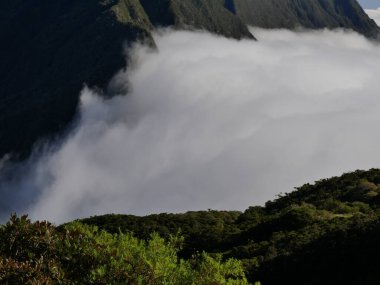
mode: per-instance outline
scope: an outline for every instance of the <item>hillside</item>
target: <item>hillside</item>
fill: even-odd
[[[165,238],[179,230],[185,238],[185,245],[179,255],[187,259],[197,252],[205,250],[210,253],[222,253],[226,257],[233,257],[242,261],[251,282],[258,280],[265,284],[378,284],[380,280],[377,265],[380,258],[380,246],[378,242],[380,235],[380,170],[374,169],[367,171],[359,171],[305,185],[288,194],[283,195],[275,200],[267,202],[264,207],[251,207],[244,212],[206,211],[181,214],[163,214],[141,217],[122,215],[109,215],[84,219],[82,223],[98,226],[111,233],[130,232],[139,238],[146,239],[155,231]]]
[[[99,230],[95,227],[74,223],[59,229],[48,222],[33,222],[25,216],[19,217],[12,215],[11,219],[4,225],[0,225],[0,284],[47,284],[75,285],[94,284],[100,285],[123,284],[160,285],[164,284],[183,285],[209,285],[213,284],[228,285],[248,285],[241,263],[234,259],[222,260],[221,256],[212,257],[206,253],[199,254],[188,260],[178,258],[177,254],[182,242],[182,237],[174,236],[166,241],[155,233],[146,241],[140,240],[129,234],[112,234]]]
[[[380,260],[380,168],[367,171],[358,171],[304,185],[261,206],[253,206],[243,212],[233,211],[216,211],[212,210],[179,214],[161,214],[142,217],[127,215],[105,215],[71,222],[57,227],[47,222],[32,222],[25,216],[19,217],[12,215],[9,221],[0,227],[0,284],[23,284],[31,280],[45,284],[118,284],[125,281],[129,284],[247,284],[246,276],[251,284],[290,284],[310,285],[323,284],[373,285],[380,283],[380,275],[377,267]]]
[[[34,143],[42,138],[62,133],[73,120],[77,107],[79,93],[83,85],[96,86],[104,90],[107,95],[112,95],[112,91],[107,91],[107,84],[112,76],[127,65],[123,49],[139,39],[145,41],[153,47],[154,43],[151,33],[154,28],[171,26],[180,29],[191,28],[204,29],[217,34],[238,39],[247,38],[254,39],[246,24],[272,28],[291,28],[302,26],[309,28],[333,27],[344,27],[353,29],[367,36],[376,36],[378,27],[364,13],[356,1],[326,0],[303,1],[295,0],[270,0],[266,1],[246,0],[209,0],[205,1],[193,0],[108,0],[89,1],[59,0],[54,1],[42,0],[4,0],[0,12],[0,39],[2,43],[0,58],[0,157],[8,153],[20,154],[22,158],[28,155]]]
[[[125,66],[122,50],[124,41],[132,42],[138,39],[150,39],[150,22],[138,1],[122,1],[116,5],[109,1],[50,1],[40,0],[36,1],[8,0],[3,3],[1,26],[9,28],[0,30],[0,39],[3,44],[0,56],[0,92],[1,96],[0,107],[0,156],[11,151],[27,153],[34,142],[43,136],[63,130],[72,119],[75,114],[79,93],[84,83],[104,88],[114,73]]]
[[[303,27],[313,29],[326,28],[346,28],[354,30],[369,37],[377,37],[380,32],[375,22],[369,19],[368,16],[356,0],[284,0],[280,1],[276,0],[234,0],[234,11],[246,24],[266,28],[286,28],[293,29],[299,27]]]

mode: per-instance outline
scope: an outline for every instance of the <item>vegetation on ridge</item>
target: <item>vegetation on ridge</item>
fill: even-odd
[[[20,217],[12,216],[8,223],[0,227],[0,284],[98,284],[117,284],[152,285],[156,284],[189,285],[243,285],[248,284],[239,261],[232,259],[222,261],[220,255],[213,257],[205,253],[198,254],[187,260],[179,259],[177,253],[182,241],[179,236],[171,236],[167,242],[156,234],[151,234],[150,238],[146,241],[139,240],[131,235],[122,233],[112,234],[99,230],[93,226],[88,226],[75,222],[58,229],[47,222],[37,222],[33,223],[25,216]]]
[[[372,169],[368,171],[358,171],[304,185],[261,206],[251,207],[244,212],[212,211],[190,212],[183,214],[163,214],[140,217],[125,215],[107,215],[76,221],[56,227],[46,222],[31,223],[25,216],[20,218],[13,215],[8,223],[0,227],[0,284],[32,284],[216,284],[243,284],[260,281],[265,285],[278,284],[358,284],[365,285],[380,284],[380,273],[377,268],[380,258],[380,169]]]
[[[261,281],[264,285],[277,284],[375,284],[380,283],[380,275],[376,269],[380,256],[380,194],[380,170],[373,169],[368,171],[359,171],[305,185],[290,193],[282,195],[273,201],[267,202],[265,206],[251,207],[242,213],[238,212],[215,211],[191,212],[183,214],[163,214],[140,217],[124,215],[107,215],[85,219],[80,222],[96,226],[110,232],[133,232],[138,238],[146,239],[153,230],[166,238],[180,229],[185,239],[183,248],[180,252],[180,256],[186,258],[199,251],[205,251],[211,254],[222,253],[225,259],[232,257],[242,261],[250,282]]]

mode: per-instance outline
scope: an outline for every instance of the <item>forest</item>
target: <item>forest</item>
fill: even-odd
[[[178,214],[164,213],[142,217],[114,214],[92,217],[57,226],[47,222],[32,222],[26,216],[18,217],[14,214],[0,229],[0,284],[7,284],[265,284],[379,284],[380,273],[376,266],[380,260],[380,247],[378,241],[380,237],[380,169],[372,169],[368,171],[358,171],[304,185],[289,193],[279,195],[275,200],[269,201],[263,206],[252,206],[243,212],[211,210]]]

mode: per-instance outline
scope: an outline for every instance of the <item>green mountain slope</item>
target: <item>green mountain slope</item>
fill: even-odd
[[[380,168],[367,171],[359,171],[305,185],[262,206],[251,207],[244,212],[212,210],[179,214],[162,214],[139,217],[128,215],[108,215],[84,219],[56,227],[46,222],[31,223],[25,216],[18,218],[14,216],[4,225],[0,225],[0,284],[24,284],[28,279],[49,280],[51,284],[116,284],[130,280],[128,284],[136,284],[138,277],[143,284],[247,284],[245,277],[253,284],[259,280],[265,285],[285,284],[314,285],[320,284],[371,285],[379,284],[380,278],[378,267],[380,256]],[[202,276],[208,273],[223,279],[205,281]],[[200,269],[197,264],[206,260],[209,265],[201,269],[201,276],[194,273]],[[178,271],[161,271],[170,264],[170,268],[183,268]],[[181,274],[189,271],[194,281],[185,277]],[[225,283],[224,279],[232,277],[237,283]],[[152,283],[151,274],[161,277]],[[161,267],[154,266],[165,262]],[[208,253],[200,255],[204,250]],[[214,268],[211,273],[208,269]]]
[[[310,28],[332,27],[342,27],[351,28],[367,36],[375,36],[379,30],[373,21],[368,18],[355,0],[168,0],[85,0],[81,1],[67,0],[5,0],[1,2],[0,17],[0,45],[0,158],[5,154],[13,152],[25,157],[30,151],[35,142],[46,136],[62,133],[72,120],[76,111],[79,93],[84,83],[104,89],[112,76],[126,64],[122,49],[137,40],[144,40],[154,45],[151,35],[152,28],[172,26],[179,29],[190,28],[204,29],[217,34],[238,39],[253,38],[246,24],[272,28],[276,27],[293,28],[300,25]]]
[[[147,239],[154,230],[166,238],[180,229],[185,238],[185,244],[180,256],[190,258],[195,252],[204,250],[210,253],[222,253],[226,257],[232,257],[242,260],[251,281],[259,280],[264,284],[379,284],[380,278],[377,267],[380,256],[380,170],[373,169],[369,171],[358,171],[329,179],[319,181],[312,185],[307,184],[288,194],[266,203],[265,207],[252,207],[243,212],[208,211],[179,214],[163,214],[141,217],[122,215],[109,215],[84,219],[83,223],[95,225],[110,232],[131,232],[139,238]]]
[[[224,7],[224,2],[221,0],[209,0],[205,1],[193,0],[140,0],[152,22],[156,26],[173,26],[177,28],[193,27],[197,29],[204,29],[214,33],[238,39],[245,38],[253,38],[247,27],[243,21]]]
[[[353,0],[284,0],[280,1],[276,0],[233,0],[234,8],[237,15],[247,24],[266,28],[288,28],[292,29],[297,27],[316,28],[345,28],[352,29],[369,37],[377,37],[379,33],[379,29],[374,21],[369,18],[357,1]]]
[[[139,0],[85,0],[81,1],[67,0],[50,1],[46,0],[4,0],[0,12],[0,40],[2,44],[0,56],[0,123],[0,156],[12,151],[24,154],[29,152],[33,143],[40,138],[64,129],[73,118],[77,107],[79,91],[84,83],[104,89],[112,76],[126,65],[123,49],[125,43],[130,44],[139,39],[147,40],[153,43],[150,32],[153,26]],[[245,25],[221,5],[212,4],[198,5],[191,1],[185,2],[177,1],[175,9],[163,8],[167,14],[176,13],[176,26],[180,28],[190,25],[235,38],[253,38]],[[142,1],[150,14],[155,10],[154,1],[146,3]]]
[[[0,156],[11,151],[27,153],[32,145],[38,138],[64,129],[73,118],[78,101],[78,94],[84,83],[105,87],[109,79],[126,64],[123,55],[123,41],[132,42],[138,39],[150,39],[150,22],[138,1],[127,0],[119,1],[80,1],[62,0],[54,1],[40,0],[36,1],[6,0],[2,5],[5,18],[2,17],[0,36],[2,51],[0,55],[0,125]]]

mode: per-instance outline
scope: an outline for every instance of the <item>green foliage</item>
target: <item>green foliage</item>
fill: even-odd
[[[100,230],[94,226],[84,225],[78,222],[71,223],[58,230],[52,225],[46,222],[38,222],[32,223],[25,215],[19,218],[13,215],[8,223],[0,227],[0,284],[130,284],[153,285],[157,284],[200,285],[243,285],[248,284],[240,262],[233,259],[223,261],[220,254],[214,258],[205,253],[198,254],[186,261],[178,258],[177,253],[183,241],[181,237],[177,235],[172,236],[166,241],[157,234],[153,233],[147,241],[137,239],[130,234],[113,234]]]
[[[149,239],[151,232],[158,232],[162,237],[166,238],[180,230],[185,238],[183,248],[181,251],[181,256],[188,257],[192,256],[195,252],[205,250],[211,252],[220,251],[220,249],[228,247],[229,238],[236,234],[240,233],[240,229],[236,227],[236,221],[241,213],[239,212],[216,211],[208,210],[210,211],[190,212],[183,214],[166,214],[152,215],[142,218],[129,215],[109,215],[85,219],[81,222],[88,224],[97,226],[112,233],[118,233],[120,230],[124,232],[130,232],[142,239]]]
[[[14,215],[12,215],[9,221],[4,225],[0,227],[0,284],[60,284],[63,279],[63,275],[61,271],[57,254],[59,247],[59,238],[55,229],[49,222],[41,222],[31,223],[27,216],[23,216],[19,218]]]
[[[365,285],[380,284],[380,275],[377,266],[380,262],[380,200],[378,195],[380,183],[380,169],[372,169],[368,171],[358,171],[304,185],[292,192],[280,195],[277,199],[267,202],[265,206],[250,207],[245,212],[209,211],[191,212],[180,214],[163,214],[140,217],[128,215],[108,215],[76,221],[56,227],[47,222],[31,222],[26,216],[18,217],[14,216],[4,225],[0,227],[0,284],[170,284],[199,285],[246,284],[261,281],[266,285],[277,284],[360,284]]]
[[[211,257],[205,253],[200,256],[196,258],[201,260],[196,260],[196,272],[195,277],[190,284],[210,285],[213,284],[227,285],[242,284],[248,284],[245,278],[245,274],[241,266],[240,262],[234,259],[229,259],[223,263],[222,260],[222,255],[218,254],[215,259]]]
[[[141,217],[122,215],[108,215],[83,219],[83,223],[97,226],[111,233],[117,233],[119,230],[132,233],[142,239],[148,239],[150,232],[155,231],[166,238],[180,230],[184,238],[183,247],[179,256],[190,259],[197,251],[205,251],[211,254],[222,254],[223,258],[235,258],[241,260],[250,282],[261,281],[265,284],[279,284],[283,282],[297,284],[318,284],[322,282],[329,284],[341,284],[343,279],[345,284],[376,284],[380,283],[380,277],[376,277],[374,265],[378,263],[376,256],[380,256],[380,250],[375,237],[380,238],[380,200],[378,195],[380,183],[380,170],[372,169],[368,171],[357,171],[328,179],[324,179],[313,184],[306,184],[292,192],[281,195],[273,201],[268,201],[264,207],[258,206],[249,208],[244,212],[209,211],[193,212],[182,214],[163,214]],[[365,283],[364,279],[355,279],[354,276],[364,275],[364,271],[366,276],[376,281],[375,283]],[[367,252],[369,243],[372,250],[367,254],[370,258],[363,260],[359,252]]]
[[[5,225],[0,228],[0,252],[4,255],[9,256],[18,261],[26,261],[32,259],[39,259],[43,257],[49,258],[56,247],[57,243],[57,238],[54,227],[49,222],[37,222],[32,225],[26,215],[18,218],[13,214],[10,219]]]
[[[21,262],[10,258],[2,258],[0,261],[0,278],[1,284],[31,284],[35,285],[44,284],[48,285],[53,284],[70,284],[63,281],[61,274],[57,269],[57,267],[54,261],[49,261],[47,262],[42,258],[38,260]]]

